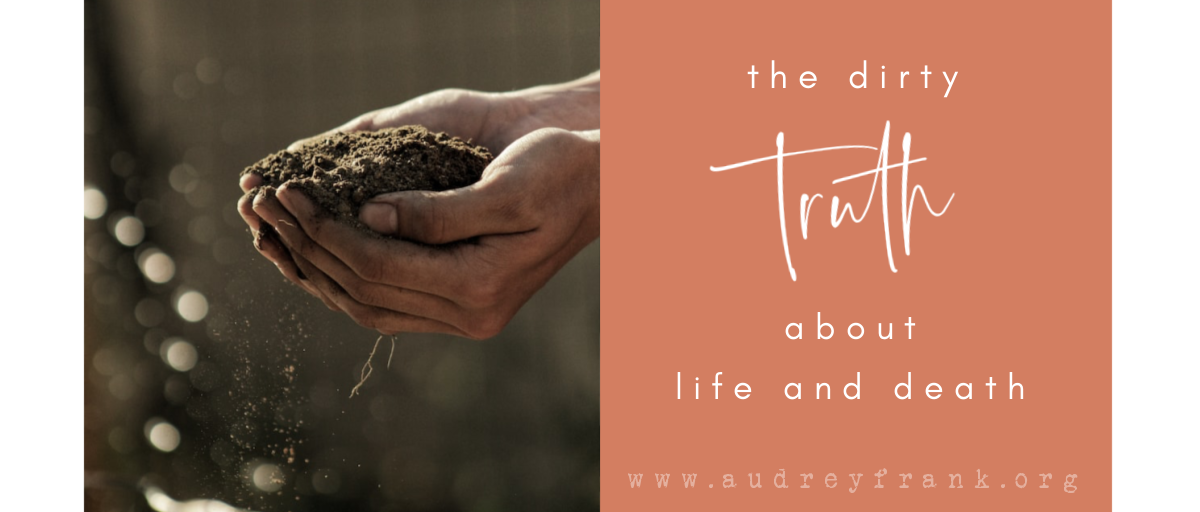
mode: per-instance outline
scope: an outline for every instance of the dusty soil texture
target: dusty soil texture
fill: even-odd
[[[341,220],[370,232],[357,218],[360,207],[373,197],[390,192],[413,190],[440,191],[463,187],[477,182],[493,157],[488,149],[440,132],[431,132],[418,124],[369,132],[338,133],[309,144],[295,151],[279,151],[246,168],[241,174],[257,174],[263,177],[263,186],[281,187],[284,183],[302,190],[319,206]]]

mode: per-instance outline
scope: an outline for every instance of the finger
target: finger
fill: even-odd
[[[462,308],[449,299],[421,292],[368,281],[359,276],[343,262],[334,256],[323,247],[313,242],[289,215],[286,219],[282,216],[274,223],[286,246],[298,248],[299,256],[333,281],[354,300],[365,305],[374,306],[457,325],[466,312]],[[322,289],[322,294],[329,295],[331,291]]]
[[[330,298],[345,311],[355,310],[356,314],[387,318],[391,316],[373,310],[380,309],[428,319],[452,326],[460,332],[477,332],[480,322],[473,319],[473,315],[450,299],[414,290],[368,281],[323,247],[312,240],[299,226],[296,220],[277,202],[277,198],[268,195],[257,203],[265,221],[275,226],[285,245],[292,248],[296,258],[302,269],[312,269],[320,275],[313,275],[309,282],[316,282],[322,295]],[[337,286],[320,286],[321,282],[326,280]]]
[[[249,192],[256,187],[260,186],[263,182],[262,176],[254,173],[242,175],[239,180],[239,185],[244,192]]]
[[[304,278],[304,276],[299,270],[293,258],[282,244],[273,228],[268,225],[256,234],[254,241],[255,248],[265,257],[274,263],[281,273],[290,281],[308,293],[320,299],[331,309],[336,311],[337,309],[334,303],[325,298],[313,284]]]
[[[258,194],[252,193],[252,191],[247,191],[239,200],[237,207],[239,213],[243,219],[250,228],[252,232],[257,233],[261,226],[261,219],[253,209],[253,201]]]
[[[365,327],[377,330],[382,334],[389,335],[402,332],[445,333],[466,337],[470,337],[465,332],[451,325],[439,321],[360,303],[320,270],[305,260],[297,260],[306,274],[310,275],[321,291],[329,297],[356,322]]]
[[[285,269],[290,268],[291,272],[295,274],[295,268],[290,253],[283,245],[276,232],[270,224],[263,223],[261,218],[253,209],[253,204],[260,193],[246,193],[239,201],[238,209],[243,219],[251,229],[255,248],[265,257],[271,261],[287,275]]]
[[[354,119],[338,127],[316,135],[295,141],[287,147],[287,151],[296,151],[312,143],[317,142],[337,133],[343,133],[368,130],[373,129],[373,126],[371,114],[365,114]]]
[[[360,209],[360,221],[377,232],[437,245],[488,235],[522,233],[538,227],[526,191],[514,190],[506,184],[502,173],[500,178],[489,179],[461,188],[438,192],[424,191],[408,191],[385,194],[372,199]]]
[[[254,246],[263,256],[272,261],[286,278],[307,292],[322,300],[326,306],[333,310],[337,310],[336,305],[322,294],[306,277],[297,267],[294,255],[288,250],[280,239],[276,229],[269,223],[262,222],[258,214],[251,209],[251,215],[258,220],[259,228],[254,231]],[[262,190],[251,203],[252,205],[273,194],[273,189],[268,187]]]
[[[341,312],[341,308],[326,294],[322,292],[312,279],[300,268],[306,268],[310,265],[301,257],[292,255],[291,260],[295,275],[289,278],[293,283],[298,285],[307,292],[320,300],[330,311]]]
[[[327,132],[296,141],[290,144],[287,148],[288,151],[297,151],[305,146],[323,139],[337,132],[339,130],[332,130]]]
[[[384,239],[373,237],[348,224],[341,222],[324,212],[320,212],[302,192],[284,186],[275,194],[279,201],[294,217],[312,242],[323,247],[365,280],[429,293],[453,300],[467,289],[466,284],[480,269],[465,262],[457,247],[437,248],[399,240]]]

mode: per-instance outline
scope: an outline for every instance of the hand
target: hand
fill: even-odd
[[[442,192],[412,191],[386,194],[373,199],[361,209],[360,220],[373,229],[405,240],[375,238],[320,211],[299,191],[286,186],[273,193],[267,191],[253,200],[253,211],[278,233],[284,247],[294,256],[294,269],[279,266],[284,273],[360,323],[386,334],[404,331],[449,333],[477,339],[495,336],[538,289],[579,251],[599,236],[599,131],[575,132],[549,128],[532,132],[507,147],[484,172],[481,181],[471,186]]]
[[[586,77],[568,83],[537,87],[506,93],[487,93],[458,89],[449,89],[433,92],[395,106],[367,113],[329,132],[293,143],[289,148],[293,150],[309,142],[339,131],[375,130],[412,124],[421,124],[434,131],[443,131],[461,138],[471,139],[497,153],[503,152],[513,141],[536,129],[553,126],[566,129],[585,130],[599,128],[599,71]],[[320,293],[300,272],[294,257],[278,239],[274,230],[269,225],[265,229],[253,206],[256,197],[248,193],[263,182],[256,174],[241,177],[240,186],[245,193],[238,205],[239,212],[254,234],[256,249],[275,264],[286,277],[325,302],[330,309],[339,310],[334,302]],[[274,196],[275,190],[263,190],[259,196]]]
[[[512,123],[512,117],[521,112],[517,99],[501,95],[454,89],[433,92],[398,105],[365,114],[331,131],[292,143],[288,149],[294,150],[305,144],[339,131],[373,130],[410,124],[421,124],[436,131],[445,131],[454,135],[496,145],[503,145],[515,135],[516,123]],[[305,280],[298,270],[293,256],[278,240],[272,228],[263,229],[261,220],[252,207],[255,197],[249,193],[263,182],[261,176],[252,174],[241,177],[240,184],[244,194],[238,205],[239,212],[254,234],[254,246],[260,253],[274,263],[286,277],[325,302],[330,309],[337,310],[336,305]],[[262,194],[275,194],[272,189]]]
[[[506,93],[490,93],[461,89],[445,89],[423,95],[398,105],[366,113],[338,127],[321,134],[294,142],[287,149],[294,150],[306,144],[339,132],[370,131],[415,124],[423,125],[431,131],[440,131],[480,144],[497,155],[515,140],[537,129],[555,127],[571,130],[586,130],[599,129],[599,71],[571,82],[537,87]],[[241,188],[246,192],[261,184],[261,176],[247,175],[241,178]]]

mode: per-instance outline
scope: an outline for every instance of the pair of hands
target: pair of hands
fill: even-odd
[[[237,207],[255,236],[255,247],[290,280],[323,301],[330,309],[347,313],[358,323],[387,335],[399,332],[442,332],[481,340],[498,334],[524,303],[579,251],[599,237],[599,73],[571,83],[500,94],[458,90],[437,91],[389,108],[366,114],[333,131],[359,131],[414,124],[476,141],[498,154],[475,185],[442,192],[412,191],[379,195],[361,208],[360,220],[373,230],[396,238],[374,238],[321,212],[301,191],[285,186],[277,190],[269,186],[252,195],[262,178],[248,174],[239,183],[245,192]],[[313,139],[293,143],[292,149]]]

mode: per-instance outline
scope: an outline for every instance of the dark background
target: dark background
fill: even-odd
[[[213,499],[256,510],[423,510],[596,509],[599,503],[599,244],[586,248],[525,306],[500,336],[484,343],[436,335],[400,335],[390,372],[376,358],[376,371],[359,397],[347,397],[377,336],[285,282],[273,266],[253,250],[248,230],[235,212],[239,170],[296,139],[324,131],[365,112],[448,86],[499,91],[573,79],[599,68],[599,3],[591,2],[488,1],[470,4],[459,2],[248,1],[183,2],[116,0],[85,3],[85,188],[91,188],[85,241],[86,503],[89,510],[149,510],[145,496],[178,500]],[[190,290],[204,296],[208,312],[195,323],[182,318],[179,299]],[[191,293],[181,311],[196,315],[205,312]],[[181,435],[174,451],[158,449],[169,446],[171,426]],[[162,280],[165,260],[175,267],[164,284]]]

